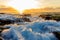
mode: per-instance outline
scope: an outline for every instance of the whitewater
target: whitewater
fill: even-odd
[[[9,27],[9,29],[3,31],[2,34],[3,40],[58,40],[58,38],[56,38],[56,36],[52,33],[55,32],[60,32],[60,20],[59,22],[52,20],[45,20],[39,17],[30,17],[29,19],[33,22],[19,22],[12,24],[2,26],[5,27]],[[15,17],[8,15],[7,17],[5,14],[5,17],[1,16],[0,19],[4,19],[5,20],[7,18],[12,20],[16,20],[16,18],[13,18]],[[20,18],[20,20],[21,20],[21,19]]]

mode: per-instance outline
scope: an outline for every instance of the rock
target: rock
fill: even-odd
[[[22,19],[26,22],[31,22],[30,19],[26,18],[24,18]]]
[[[60,40],[60,32],[53,32],[53,33],[58,39],[59,40]]]
[[[15,23],[14,22],[13,20],[5,19],[7,20],[0,19],[0,25],[11,24]]]

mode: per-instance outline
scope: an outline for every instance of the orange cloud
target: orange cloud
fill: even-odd
[[[11,7],[1,6],[0,7],[0,13],[4,13],[11,14],[19,14],[19,12],[15,9]]]
[[[52,8],[46,7],[47,8],[42,8],[34,9],[24,10],[24,13],[30,13],[30,14],[42,12],[60,12],[60,9],[56,8]]]

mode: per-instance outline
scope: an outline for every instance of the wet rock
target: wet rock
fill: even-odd
[[[22,19],[26,22],[31,22],[30,19],[26,18],[24,18]]]
[[[59,40],[60,40],[60,32],[53,32],[53,33],[58,39]]]
[[[11,24],[15,23],[14,22],[14,20],[5,19],[7,20],[0,19],[0,25]]]
[[[0,36],[0,40],[3,40],[2,36],[1,38]]]

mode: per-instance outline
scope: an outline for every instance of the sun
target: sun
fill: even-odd
[[[24,11],[22,10],[28,9],[37,8],[38,6],[37,7],[38,2],[35,0],[12,0],[12,1],[7,3],[6,5],[10,6],[16,9],[21,13]]]

